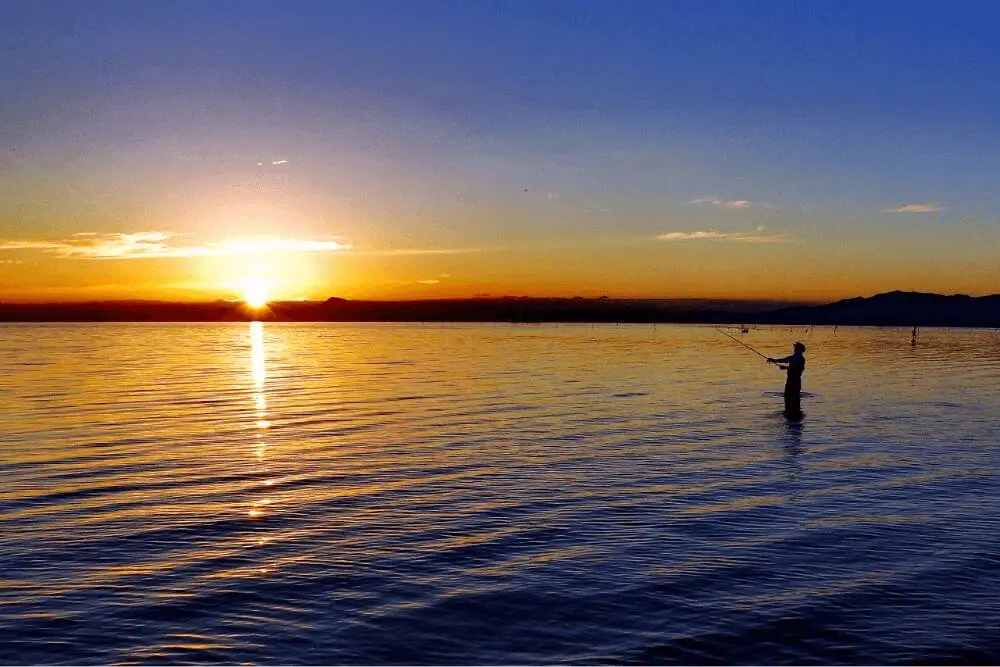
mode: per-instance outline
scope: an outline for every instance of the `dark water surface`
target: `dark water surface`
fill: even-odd
[[[997,662],[1000,658],[1000,332],[926,330],[914,349],[905,330],[774,328],[740,337],[770,355],[785,355],[796,338],[808,344],[803,422],[791,424],[780,415],[781,374],[711,328],[677,326],[210,324],[0,325],[0,663],[208,662],[325,663],[539,663],[566,662],[800,663]]]

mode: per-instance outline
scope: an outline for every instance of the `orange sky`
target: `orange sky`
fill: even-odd
[[[807,300],[830,300],[897,289],[984,294],[994,289],[996,277],[989,248],[963,250],[917,241],[899,250],[895,258],[879,247],[851,241],[835,246],[805,237],[753,241],[711,237],[667,240],[627,236],[562,242],[558,239],[490,246],[456,243],[436,248],[377,247],[352,243],[350,238],[297,239],[273,237],[199,242],[194,235],[149,234],[125,236],[83,236],[27,242],[3,252],[1,299],[18,301],[123,298],[198,300],[242,297],[248,283],[263,285],[272,299],[344,297],[358,299],[422,298],[516,295],[733,298]]]

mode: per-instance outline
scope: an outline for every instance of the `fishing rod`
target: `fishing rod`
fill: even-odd
[[[716,327],[717,332],[718,331],[732,340],[745,347],[766,360],[770,359],[769,358],[754,348],[734,337],[721,329]]]

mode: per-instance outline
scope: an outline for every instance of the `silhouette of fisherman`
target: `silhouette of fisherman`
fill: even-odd
[[[784,392],[785,416],[793,418],[801,418],[802,414],[800,397],[801,387],[801,377],[805,367],[805,361],[804,353],[807,347],[800,342],[795,342],[792,355],[779,359],[767,358],[767,362],[779,364],[779,368],[788,372]]]

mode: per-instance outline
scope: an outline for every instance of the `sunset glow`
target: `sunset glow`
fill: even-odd
[[[314,2],[296,13],[276,2],[234,12],[226,2],[202,5],[189,23],[174,15],[168,2],[142,10],[117,3],[73,10],[44,30],[45,12],[4,12],[13,50],[0,66],[6,86],[0,119],[10,160],[0,167],[0,301],[147,299],[193,302],[241,298],[257,309],[269,300],[468,298],[478,295],[829,300],[900,289],[978,295],[1000,292],[1000,199],[986,174],[996,173],[1000,87],[977,64],[994,42],[988,15],[940,29],[955,38],[946,47],[892,34],[895,20],[836,6],[819,18],[768,6],[760,11],[734,6],[721,13],[673,3],[636,3],[628,9],[589,0],[544,12],[527,3],[503,12],[484,2],[458,10],[433,3],[403,3],[392,11]],[[267,258],[275,285],[233,286],[261,258]],[[948,11],[913,10],[915,25],[945,25]],[[424,20],[435,26],[433,40],[424,31],[399,39]]]
[[[995,503],[1000,496],[1000,149],[1000,2],[804,2],[800,0],[145,0],[0,0],[0,515],[6,522],[0,545],[0,664],[691,664],[990,664],[1000,656]]]
[[[246,278],[243,284],[243,298],[246,304],[251,307],[257,309],[262,308],[267,305],[270,297],[270,284],[266,279],[258,277]]]

